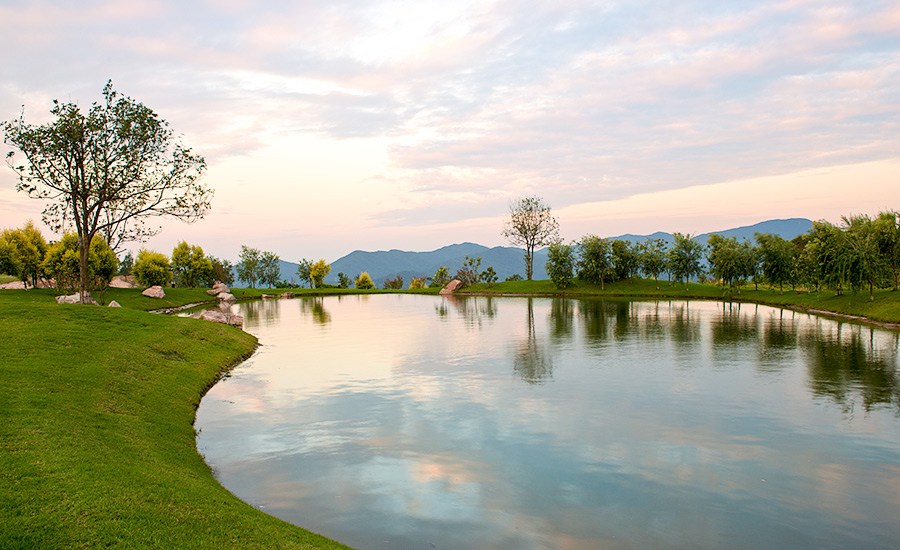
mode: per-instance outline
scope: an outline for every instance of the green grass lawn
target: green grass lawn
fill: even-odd
[[[232,327],[198,320],[163,316],[127,309],[56,305],[48,292],[0,291],[0,319],[4,320],[0,348],[0,548],[339,548],[343,546],[267,515],[238,500],[217,482],[195,447],[194,415],[201,396],[223,371],[254,349],[255,338]]]

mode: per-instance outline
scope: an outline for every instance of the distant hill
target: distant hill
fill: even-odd
[[[482,258],[481,269],[493,267],[501,281],[513,274],[524,275],[524,250],[512,247],[489,247],[467,242],[448,246],[429,252],[414,252],[397,250],[381,251],[355,251],[333,262],[331,271],[326,279],[326,283],[337,284],[338,274],[342,272],[354,279],[361,271],[367,271],[380,289],[385,279],[402,276],[407,284],[414,277],[431,277],[440,266],[448,267],[451,277],[465,261],[465,256]],[[725,237],[735,237],[739,240],[747,239],[753,242],[755,233],[771,233],[789,240],[810,230],[812,226],[812,220],[798,218],[779,220],[771,220],[748,226],[714,232]],[[675,242],[671,233],[658,232],[650,235],[622,235],[609,238],[641,243],[650,238],[661,238],[670,244]],[[545,268],[547,250],[535,250],[534,267],[534,279],[548,279]],[[298,263],[280,261],[282,280],[299,282],[296,274]],[[711,233],[705,233],[694,238],[705,244]]]
[[[755,243],[754,236],[757,232],[761,234],[767,233],[780,236],[786,240],[790,240],[809,231],[812,227],[812,221],[804,218],[790,218],[792,219],[770,220],[748,226],[702,234],[693,237],[704,245],[711,234],[715,233],[725,237],[736,237],[739,241],[746,239]],[[658,232],[651,235],[640,236],[628,234],[611,238],[639,242],[652,238],[660,238],[671,244],[675,241],[671,233]]]

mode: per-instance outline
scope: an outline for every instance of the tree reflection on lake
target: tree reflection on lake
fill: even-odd
[[[263,345],[251,359],[208,393],[197,412],[198,445],[227,488],[270,513],[359,548],[900,548],[896,519],[900,514],[900,358],[897,333],[751,304],[708,302],[378,295],[242,303],[235,307]]]

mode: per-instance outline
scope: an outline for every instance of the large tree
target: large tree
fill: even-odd
[[[509,214],[503,234],[512,244],[525,247],[526,280],[532,280],[534,251],[536,247],[550,244],[558,240],[558,222],[551,214],[550,207],[544,203],[542,198],[533,196],[521,199],[518,203],[510,205]]]
[[[4,142],[18,149],[25,158],[21,164],[12,150],[7,156],[7,164],[20,175],[17,190],[48,202],[42,217],[55,233],[74,226],[78,239],[80,258],[80,289],[83,304],[87,302],[89,279],[88,251],[94,236],[100,233],[114,250],[124,241],[142,241],[159,230],[147,225],[148,218],[167,215],[190,223],[202,218],[209,207],[212,191],[198,181],[206,168],[205,160],[174,140],[167,123],[148,107],[114,91],[110,80],[103,88],[103,101],[94,103],[85,114],[76,103],[54,101],[51,113],[55,119],[44,125],[25,124],[23,113],[18,119],[0,124],[4,132]]]
[[[676,232],[673,234],[674,240],[674,245],[669,251],[669,260],[673,276],[677,279],[684,280],[686,291],[688,288],[688,282],[691,277],[701,275],[703,272],[700,262],[703,248],[701,244],[695,240],[690,234],[683,234]]]

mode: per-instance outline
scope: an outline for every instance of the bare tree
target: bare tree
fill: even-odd
[[[514,245],[525,247],[526,279],[532,281],[534,252],[536,247],[550,244],[558,240],[558,222],[551,214],[550,207],[544,204],[543,199],[534,196],[524,198],[509,206],[509,216],[502,234]]]
[[[51,112],[56,119],[44,125],[27,125],[23,114],[16,120],[2,123],[4,142],[18,148],[24,155],[26,164],[16,164],[13,150],[7,156],[7,163],[20,177],[16,188],[32,197],[51,202],[43,211],[43,220],[56,233],[74,225],[78,239],[80,255],[80,290],[82,302],[86,302],[89,284],[88,251],[94,235],[100,233],[114,249],[123,240],[143,240],[159,231],[145,225],[148,218],[155,216],[169,216],[189,222],[201,219],[209,208],[212,191],[198,182],[206,167],[205,160],[174,140],[168,124],[147,107],[114,91],[110,80],[103,89],[104,102],[93,104],[85,115],[76,104],[55,102]]]

